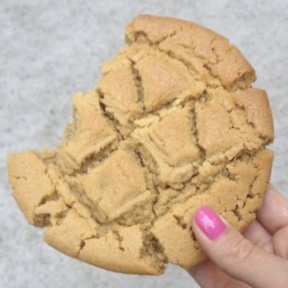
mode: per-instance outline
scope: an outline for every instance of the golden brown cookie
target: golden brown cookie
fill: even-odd
[[[254,219],[256,210],[261,206],[265,189],[269,181],[272,159],[272,151],[264,147],[273,141],[273,123],[267,95],[263,90],[252,88],[251,84],[255,79],[255,71],[237,48],[229,44],[227,39],[207,29],[195,24],[170,18],[149,16],[138,16],[127,26],[126,37],[129,46],[102,66],[102,78],[95,90],[77,95],[73,99],[74,123],[68,125],[63,141],[56,150],[39,153],[31,151],[9,155],[9,178],[15,198],[30,223],[36,226],[47,226],[45,237],[46,242],[66,254],[103,268],[126,273],[159,274],[163,272],[165,263],[172,263],[188,268],[200,262],[205,256],[199,247],[191,229],[191,218],[196,209],[205,204],[214,208],[236,228],[242,230]]]

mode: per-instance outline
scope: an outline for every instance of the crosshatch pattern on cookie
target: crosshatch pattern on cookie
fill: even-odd
[[[256,78],[254,70],[236,47],[230,44],[227,39],[207,29],[192,23],[170,18],[150,16],[138,16],[127,26],[126,35],[128,46],[112,59],[103,64],[101,80],[93,91],[77,94],[73,101],[74,122],[67,126],[63,140],[57,149],[40,153],[30,151],[9,155],[9,178],[16,201],[30,223],[36,226],[48,226],[45,235],[46,242],[66,254],[103,268],[124,273],[159,274],[164,271],[166,263],[172,263],[187,268],[197,264],[205,258],[191,230],[191,217],[200,206],[205,204],[214,208],[236,228],[242,231],[255,217],[255,212],[261,205],[266,187],[269,181],[273,153],[265,146],[273,141],[273,123],[267,95],[263,90],[250,87]]]

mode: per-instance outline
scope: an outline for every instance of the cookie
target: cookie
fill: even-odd
[[[263,90],[250,87],[256,77],[253,69],[237,48],[229,43],[227,39],[199,25],[171,18],[150,16],[138,16],[126,27],[126,39],[129,46],[102,66],[102,78],[95,89],[87,93],[78,93],[73,100],[74,123],[67,126],[63,140],[57,149],[39,153],[33,151],[11,154],[8,161],[9,179],[16,201],[30,224],[41,227],[47,226],[45,237],[47,243],[66,254],[102,268],[125,273],[148,274],[159,274],[164,271],[166,263],[177,264],[184,268],[190,268],[206,258],[198,244],[191,228],[191,219],[196,210],[203,205],[211,206],[241,232],[255,217],[255,213],[261,205],[270,175],[273,152],[265,147],[273,141],[273,123],[267,95]]]

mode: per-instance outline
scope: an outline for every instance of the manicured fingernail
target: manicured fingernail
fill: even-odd
[[[214,240],[218,238],[224,232],[226,228],[226,224],[223,221],[214,210],[208,207],[201,207],[196,213],[194,217],[196,223],[201,230],[210,240]]]

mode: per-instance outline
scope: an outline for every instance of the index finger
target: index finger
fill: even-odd
[[[262,208],[258,211],[257,215],[257,219],[270,233],[274,234],[278,230],[285,226],[288,226],[288,199],[283,196],[280,192],[276,190],[273,186],[269,185],[265,196],[264,201]]]

